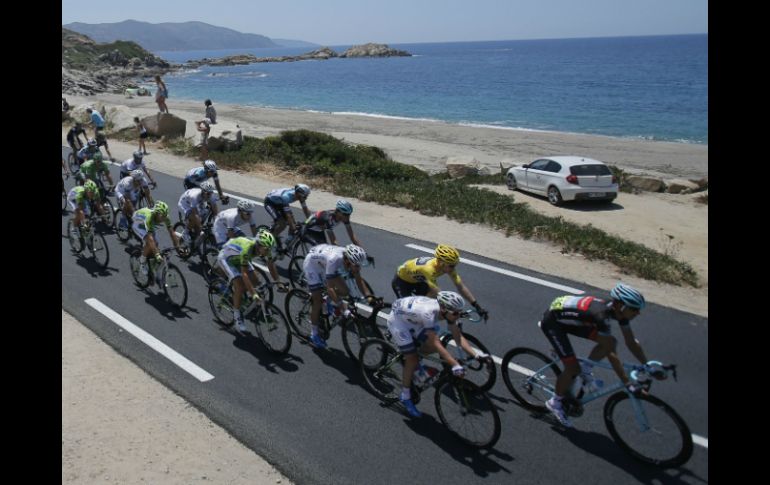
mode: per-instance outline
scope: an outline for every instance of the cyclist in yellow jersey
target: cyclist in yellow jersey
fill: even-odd
[[[422,257],[409,260],[403,263],[398,269],[392,283],[392,288],[397,298],[403,298],[414,295],[426,296],[435,298],[441,290],[437,284],[438,278],[447,273],[454,283],[458,291],[476,310],[486,321],[489,313],[481,307],[471,292],[463,283],[455,268],[460,260],[459,252],[451,246],[439,244],[436,248],[433,258],[429,257]],[[475,353],[472,348],[463,337],[458,326],[452,322],[448,322],[448,326],[456,342],[462,342],[463,349],[470,355],[475,355],[479,360],[489,358],[487,354],[481,352]]]

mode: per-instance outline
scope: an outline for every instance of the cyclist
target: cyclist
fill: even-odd
[[[199,186],[203,182],[211,178],[213,178],[219,197],[225,205],[229,202],[229,197],[225,196],[222,191],[217,171],[217,167],[214,161],[209,159],[204,161],[203,166],[189,170],[184,180],[184,188],[188,189]]]
[[[147,257],[152,256],[156,263],[162,263],[162,256],[158,248],[157,237],[155,232],[157,224],[165,224],[175,248],[179,251],[179,241],[172,227],[169,217],[169,209],[167,204],[162,201],[156,201],[152,209],[148,208],[142,208],[135,211],[132,218],[133,222],[132,228],[134,232],[143,242],[143,251],[140,257],[140,269],[143,275],[147,275],[149,270]]]
[[[83,135],[84,140],[87,140],[87,135],[85,130],[81,122],[76,122],[73,126],[67,133],[66,138],[68,144],[72,150],[73,154],[76,154],[85,145],[85,141],[80,141],[80,135]]]
[[[266,196],[264,200],[264,208],[273,220],[273,228],[272,233],[276,237],[279,252],[283,251],[282,244],[279,236],[286,227],[288,221],[290,229],[290,234],[294,234],[296,227],[296,223],[291,210],[290,204],[295,201],[299,201],[306,218],[310,218],[311,214],[306,204],[306,200],[310,193],[310,188],[304,184],[298,184],[293,188],[283,188],[270,191]]]
[[[119,208],[122,210],[126,220],[132,220],[136,205],[138,204],[140,192],[144,194],[149,205],[153,207],[154,203],[148,185],[142,171],[138,169],[131,172],[130,175],[120,180],[115,188],[115,192],[117,199]],[[121,226],[127,222],[120,221]]]
[[[397,298],[403,298],[411,295],[426,296],[435,298],[441,290],[437,285],[437,279],[444,274],[448,274],[454,283],[458,292],[468,300],[480,315],[487,321],[489,312],[482,308],[469,289],[465,286],[455,268],[460,260],[460,253],[454,248],[447,245],[440,244],[435,248],[434,257],[420,257],[406,261],[399,267],[392,281],[392,288]],[[470,355],[474,355],[478,360],[489,359],[489,355],[483,352],[475,352],[468,342],[462,335],[461,329],[451,321],[448,326],[456,343],[460,342],[463,349]]]
[[[311,317],[311,332],[310,343],[317,348],[324,348],[328,345],[318,332],[318,326],[323,298],[322,291],[326,289],[329,314],[333,313],[338,316],[348,317],[350,313],[345,302],[342,298],[348,295],[348,288],[342,277],[343,272],[350,272],[354,277],[359,290],[365,295],[370,303],[374,297],[367,290],[360,275],[360,267],[367,259],[366,252],[359,246],[351,244],[344,247],[325,244],[321,244],[311,248],[303,261],[303,269],[312,300]]]
[[[563,296],[555,299],[544,314],[539,326],[563,363],[565,368],[556,380],[555,395],[544,404],[551,411],[560,423],[566,427],[572,427],[572,423],[565,414],[562,405],[562,400],[571,387],[574,378],[580,373],[588,384],[594,380],[591,373],[593,364],[606,356],[619,377],[631,392],[639,393],[640,389],[631,383],[623,368],[622,363],[615,352],[617,340],[611,335],[610,320],[617,320],[626,345],[633,355],[643,364],[647,363],[647,357],[629,325],[645,306],[645,299],[639,291],[625,284],[619,283],[610,291],[610,301],[592,297]],[[569,339],[568,334],[598,342],[589,354],[588,363],[583,364],[578,361]]]
[[[76,159],[78,166],[87,160],[92,159],[94,154],[100,151],[96,140],[92,138],[88,140],[87,144],[80,149],[76,154]]]
[[[110,174],[109,168],[103,161],[103,156],[99,150],[93,154],[92,159],[81,164],[80,170],[76,176],[76,180],[81,183],[87,179],[92,180],[99,186],[100,190],[105,190],[101,179],[101,173],[108,179],[110,186],[115,185]]]
[[[353,210],[352,204],[343,199],[339,199],[336,203],[335,209],[315,212],[305,221],[306,229],[319,228],[325,236],[325,238],[314,238],[315,231],[310,231],[306,232],[310,237],[316,239],[316,243],[328,243],[333,245],[337,244],[336,238],[333,231],[335,226],[338,222],[342,222],[344,225],[352,243],[362,247],[362,244],[354,234],[349,220]]]
[[[97,186],[92,180],[88,180],[81,186],[77,185],[71,189],[68,195],[68,201],[73,212],[73,219],[72,217],[73,228],[77,228],[79,237],[82,245],[83,241],[82,232],[86,216],[90,215],[90,206],[93,205],[101,216],[105,213],[100,202],[99,191]]]
[[[194,188],[186,190],[180,197],[178,203],[178,207],[186,228],[185,232],[183,236],[189,243],[191,247],[194,243],[201,230],[202,221],[205,220],[209,213],[209,209],[216,215],[218,211],[216,203],[216,198],[212,196],[215,187],[208,181],[202,183],[199,188]]]
[[[61,163],[63,171],[67,178],[69,178],[70,174],[70,173],[66,165],[63,156],[61,159]],[[64,178],[62,178],[62,193],[64,198],[66,198],[67,194],[64,183]]]
[[[404,353],[404,367],[402,377],[402,390],[399,399],[411,417],[421,416],[411,399],[411,387],[413,375],[419,365],[418,346],[420,353],[438,352],[442,359],[451,365],[453,374],[460,376],[464,375],[464,368],[441,343],[437,333],[439,329],[438,321],[443,318],[454,327],[465,304],[464,300],[459,294],[449,291],[440,291],[435,298],[420,296],[410,296],[394,301],[387,321],[388,329],[400,352]]]
[[[258,284],[257,276],[252,263],[252,259],[259,257],[266,261],[270,274],[280,291],[284,292],[288,289],[286,285],[280,281],[274,262],[272,250],[275,246],[275,237],[268,231],[262,229],[254,239],[243,237],[232,238],[222,247],[217,258],[217,268],[226,275],[229,283],[233,284],[233,314],[236,327],[239,332],[247,332],[240,310],[243,292],[250,292],[252,300],[258,301],[260,297],[254,288]]]
[[[239,227],[248,223],[251,229],[252,236],[256,237],[257,233],[257,227],[254,215],[254,205],[245,200],[240,200],[235,208],[228,209],[223,211],[218,214],[214,222],[213,229],[215,236],[216,242],[219,248],[230,239],[241,236],[246,236]]]
[[[157,185],[157,184],[152,177],[143,160],[144,154],[138,150],[133,152],[133,156],[122,163],[120,167],[120,178],[122,179],[128,176],[133,171],[137,169],[141,169],[150,181],[154,189]]]

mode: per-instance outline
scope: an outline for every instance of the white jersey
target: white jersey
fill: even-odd
[[[224,243],[228,240],[227,233],[228,230],[234,230],[239,227],[247,224],[251,227],[256,227],[256,222],[254,212],[251,213],[249,219],[243,220],[240,216],[237,207],[218,212],[213,227],[217,243]]]
[[[121,172],[129,173],[134,170],[139,169],[146,171],[146,167],[143,160],[137,163],[133,157],[121,163]]]
[[[194,208],[201,212],[205,207],[205,202],[203,192],[200,188],[194,188],[185,191],[180,197],[178,203],[179,207],[185,211],[188,211]]]
[[[437,299],[421,296],[411,296],[396,300],[393,304],[387,320],[387,325],[394,342],[402,352],[410,353],[415,351],[416,347],[415,340],[423,341],[421,335],[425,330],[438,331],[440,327],[438,323],[440,308]]]
[[[310,270],[316,272],[323,273],[327,279],[338,276],[344,272],[344,255],[345,247],[326,244],[321,244],[312,247],[306,256],[304,267],[306,271]]]
[[[119,198],[127,198],[133,201],[136,200],[139,194],[142,189],[148,187],[148,185],[144,177],[142,177],[139,187],[135,187],[133,183],[133,179],[130,175],[120,180],[116,186],[115,190]]]

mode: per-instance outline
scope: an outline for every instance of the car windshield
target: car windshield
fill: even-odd
[[[578,165],[570,167],[570,173],[577,176],[598,176],[611,175],[610,169],[606,165],[594,164],[589,165]]]

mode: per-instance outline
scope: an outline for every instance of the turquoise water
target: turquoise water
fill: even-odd
[[[171,98],[199,101],[210,97],[214,102],[316,111],[439,120],[453,123],[592,134],[687,143],[708,144],[708,34],[698,35],[419,44],[394,44],[390,46],[412,52],[413,57],[267,63],[225,67],[204,67],[164,77],[169,87]],[[245,53],[261,56],[296,55],[312,50],[307,48],[282,48],[215,51],[155,52],[170,62]],[[330,46],[339,53],[351,46]]]

